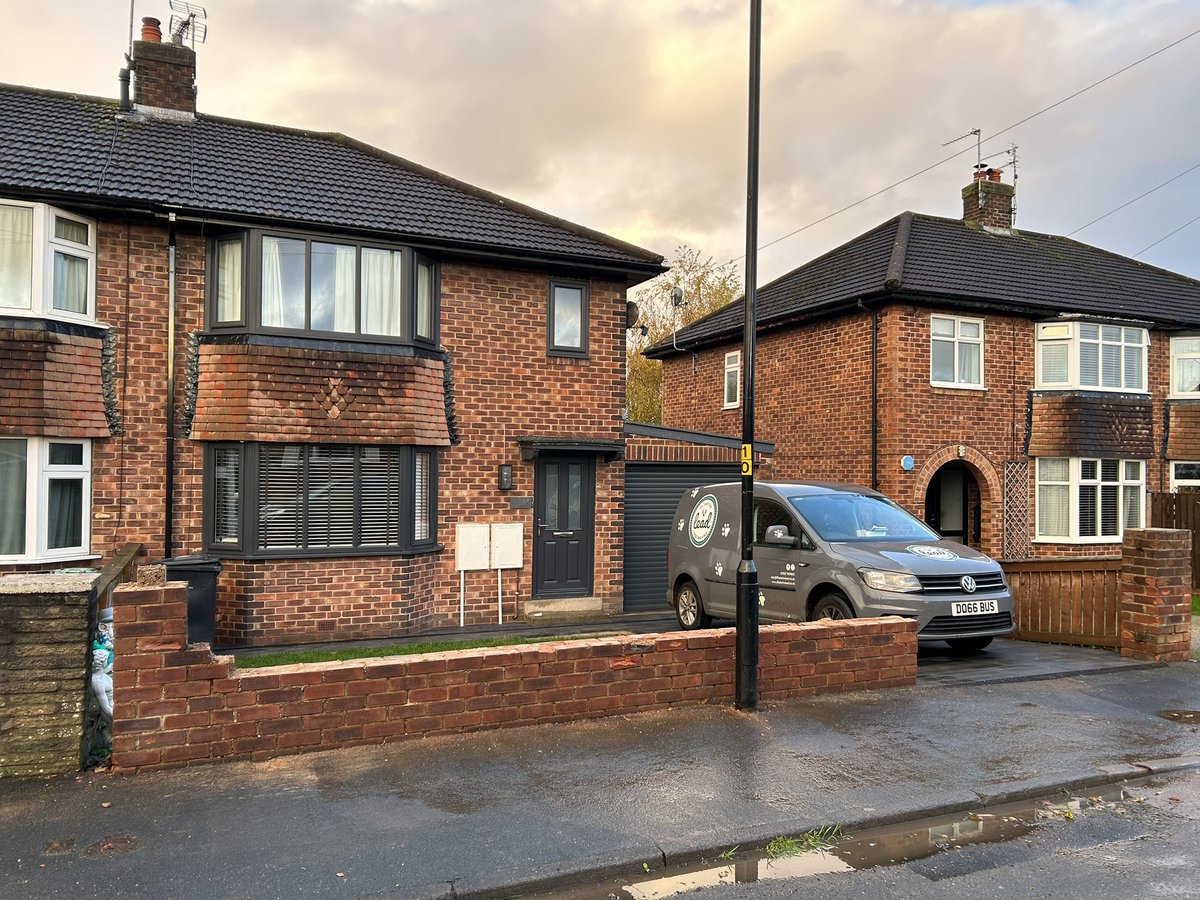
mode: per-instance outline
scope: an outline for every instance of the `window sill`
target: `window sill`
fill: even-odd
[[[92,554],[81,551],[81,553],[63,556],[30,557],[26,556],[0,556],[0,565],[37,565],[60,564],[98,560],[104,558],[99,554]]]
[[[723,410],[728,410],[737,409],[741,408],[741,403],[740,403],[729,405],[731,404],[723,404],[722,407]]]
[[[420,556],[445,550],[444,545],[439,543],[404,549],[390,548],[378,550],[346,550],[338,548],[327,550],[286,550],[262,551],[234,551],[219,545],[206,547],[205,552],[221,559],[236,559],[254,562],[268,562],[292,560],[374,558],[403,558]]]
[[[1054,544],[1086,546],[1091,545],[1119,544],[1123,543],[1123,537],[1119,536],[1113,537],[1106,536],[1101,538],[1044,537],[1035,537],[1031,539],[1031,543],[1040,544]]]
[[[939,389],[965,391],[972,391],[981,393],[985,393],[989,390],[984,386],[943,383],[931,382],[929,386]]]
[[[1116,388],[1074,385],[1035,385],[1033,390],[1037,392],[1050,393],[1078,392],[1083,393],[1100,393],[1104,394],[1133,396],[1150,399],[1151,395],[1150,390],[1129,388]]]
[[[583,351],[574,351],[559,349],[547,349],[547,357],[568,360],[585,361],[590,358],[589,352]]]

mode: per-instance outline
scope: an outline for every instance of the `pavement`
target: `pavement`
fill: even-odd
[[[985,806],[1200,766],[1200,694],[1197,662],[1152,666],[1128,663],[1110,652],[1004,641],[973,658],[922,650],[917,687],[765,704],[751,714],[723,706],[694,707],[586,722],[485,732],[248,763],[229,763],[137,776],[103,775],[0,781],[0,895],[39,898],[85,895],[129,898],[518,897],[575,882],[593,886],[614,873],[649,871],[837,823],[844,831]],[[1196,718],[1158,713],[1197,710]]]

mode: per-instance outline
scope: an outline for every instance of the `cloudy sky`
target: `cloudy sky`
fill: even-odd
[[[668,255],[682,242],[724,261],[744,252],[748,2],[737,0],[207,0],[208,41],[198,48],[199,109],[206,113],[324,131],[339,131],[475,184]],[[1000,165],[1017,144],[1018,228],[1066,234],[1194,166],[1189,174],[1078,233],[1076,238],[1130,256],[1200,215],[1200,33],[1023,125],[1003,129],[1200,29],[1199,0],[764,0],[760,245],[760,283],[764,283],[905,209],[960,217],[959,189],[969,181],[976,154],[971,143],[942,144],[977,127],[988,137],[983,154]],[[129,0],[0,0],[0,82],[114,97],[129,30]],[[1144,261],[1200,278],[1200,221],[1139,255]],[[964,155],[810,228],[805,226],[961,150]],[[170,17],[169,0],[135,0],[136,16]]]

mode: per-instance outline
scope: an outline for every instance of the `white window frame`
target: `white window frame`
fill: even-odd
[[[985,321],[981,319],[939,314],[930,314],[930,386],[966,390],[985,390],[986,380],[985,374],[984,345]],[[939,381],[933,378],[933,346],[935,342],[951,343],[953,347],[952,371],[955,381]],[[960,354],[960,347],[965,344],[979,346],[979,382],[968,382],[958,381]],[[934,335],[934,323],[938,320],[953,323],[954,336]],[[963,324],[978,325],[978,338],[962,336]]]
[[[723,397],[723,409],[739,408],[741,404],[741,350],[725,353],[722,385]],[[734,383],[735,387],[734,396],[731,401],[729,388],[730,384],[729,373],[735,372]]]
[[[1038,322],[1035,333],[1035,390],[1080,390],[1115,393],[1136,394],[1149,394],[1148,381],[1148,361],[1150,346],[1148,330],[1144,327],[1113,322],[1071,321]],[[1122,386],[1084,385],[1080,379],[1080,343],[1096,343],[1100,346],[1112,346],[1113,342],[1103,340],[1103,328],[1117,328],[1121,330],[1121,340],[1115,344],[1119,347]],[[1067,379],[1061,382],[1047,382],[1043,369],[1043,348],[1052,345],[1063,345],[1067,347]],[[1139,346],[1141,350],[1140,387],[1125,387],[1124,347]],[[1079,326],[1093,326],[1101,329],[1099,340],[1083,339]],[[1140,333],[1140,345],[1125,341],[1127,331],[1136,331]]]
[[[1179,343],[1183,341],[1200,342],[1200,335],[1172,337],[1170,343],[1170,366],[1168,392],[1168,398],[1200,398],[1200,389],[1193,391],[1176,391],[1176,367],[1177,363],[1185,360],[1200,361],[1200,351],[1190,352],[1184,352],[1177,349]]]
[[[90,554],[92,501],[91,490],[91,440],[85,439],[46,437],[4,437],[3,440],[24,440],[26,444],[26,525],[24,554],[0,554],[0,563],[29,563],[60,560],[78,560],[82,558],[95,558]],[[82,481],[81,544],[72,547],[49,549],[48,530],[50,481],[55,478],[78,478]],[[78,465],[50,465],[50,447],[53,443],[83,446],[82,463]]]
[[[0,198],[0,205],[32,210],[31,304],[29,308],[0,306],[0,316],[44,318],[75,322],[94,323],[96,319],[97,221],[49,205]],[[88,269],[87,280],[86,313],[78,313],[53,308],[55,250],[85,261]],[[56,217],[84,225],[88,228],[88,243],[81,244],[54,236],[54,226]]]
[[[1169,464],[1170,479],[1169,480],[1171,493],[1176,493],[1180,487],[1185,488],[1194,489],[1200,492],[1200,477],[1194,478],[1181,478],[1177,476],[1176,470],[1176,466],[1188,465],[1195,466],[1200,470],[1200,461],[1184,460],[1171,460]]]
[[[1144,460],[1116,459],[1118,466],[1118,480],[1100,481],[1103,462],[1111,462],[1115,458],[1081,457],[1044,457],[1036,460],[1034,493],[1035,503],[1035,528],[1033,542],[1038,543],[1065,544],[1113,544],[1122,542],[1126,527],[1144,528],[1147,520],[1146,466]],[[1080,488],[1092,485],[1107,485],[1117,487],[1117,535],[1080,535]],[[1068,493],[1068,535],[1042,535],[1041,486],[1066,484]],[[1042,480],[1041,459],[1064,459],[1068,461],[1069,474],[1067,482]],[[1135,526],[1126,526],[1123,515],[1125,490],[1129,486],[1139,490],[1139,523]],[[1086,462],[1096,462],[1097,477],[1086,479],[1082,478],[1082,464]],[[1138,476],[1135,480],[1129,477],[1128,466],[1137,465]],[[1097,522],[1100,521],[1101,509],[1097,506]]]

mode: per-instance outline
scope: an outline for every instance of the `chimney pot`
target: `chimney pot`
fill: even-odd
[[[160,42],[162,38],[161,23],[159,19],[152,17],[144,17],[142,20],[142,27],[141,38],[143,41]]]

